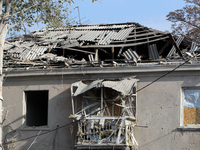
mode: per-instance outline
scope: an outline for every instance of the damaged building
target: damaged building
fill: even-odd
[[[199,45],[183,37],[178,37],[171,34],[146,27],[134,22],[129,23],[86,25],[81,25],[68,28],[51,29],[41,29],[26,35],[7,39],[5,43],[4,50],[3,72],[4,76],[3,83],[3,95],[4,99],[3,106],[3,143],[4,149],[53,149],[51,150],[62,149],[136,149],[142,150],[151,149],[198,149],[200,134],[200,94],[199,59],[200,50]]]

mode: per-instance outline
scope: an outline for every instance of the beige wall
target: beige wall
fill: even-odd
[[[196,86],[200,86],[200,77],[198,71],[192,72],[179,72],[173,73],[163,78],[137,93],[137,121],[138,127],[135,126],[135,136],[140,150],[181,149],[199,149],[200,135],[200,131],[183,131],[177,130],[181,123],[181,87]],[[61,126],[72,122],[68,118],[71,112],[70,85],[72,83],[82,79],[101,78],[108,78],[125,77],[135,75],[141,80],[138,83],[138,89],[139,89],[156,79],[166,72],[154,73],[117,73],[101,74],[94,74],[86,75],[88,74],[76,75],[58,75],[23,77],[7,77],[3,87],[3,92],[4,102],[3,102],[5,122],[3,124],[3,131],[5,131],[5,136],[9,132],[11,133],[6,136],[8,140],[13,140],[13,141],[46,132],[47,131],[33,130],[26,131],[22,129],[24,125],[23,122],[25,115],[23,111],[24,104],[23,92],[27,90],[49,90],[49,113],[48,122],[49,130],[55,129],[57,125]],[[53,148],[61,150],[69,150],[73,149],[76,131],[75,130],[75,125],[65,127],[53,132],[37,137],[36,142],[32,145],[31,149],[37,150],[42,149],[48,150]],[[7,145],[10,149],[21,149],[26,150],[31,144],[35,138]],[[140,126],[148,126],[148,128],[139,127]],[[72,126],[74,130],[72,131]]]

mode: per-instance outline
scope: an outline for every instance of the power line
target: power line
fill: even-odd
[[[183,63],[179,65],[172,70],[161,76],[150,83],[146,85],[135,92],[138,92],[144,89],[157,81],[164,77],[173,72],[177,69],[184,65],[185,64],[191,60],[188,60]]]
[[[68,126],[72,124],[80,121],[81,120],[85,119],[84,117],[79,120],[77,120],[73,122],[71,122],[62,126],[56,128],[40,134],[39,135],[35,135],[25,138],[20,139],[15,141],[11,141],[6,143],[5,140],[4,138],[4,144],[7,145],[13,143],[15,143],[26,140],[39,136],[44,135],[50,133],[59,129],[61,129]],[[156,82],[162,78],[168,75],[173,72],[177,69],[184,65],[190,61],[190,60],[191,59],[187,60],[183,63],[179,65],[172,70],[161,76],[151,82],[138,90],[135,92],[140,92],[142,90],[146,88],[152,84]],[[116,103],[120,101],[119,99],[118,101],[115,101],[117,102],[110,104],[112,105],[107,105],[107,106],[99,110],[98,110],[95,112],[93,113],[97,113],[105,109],[106,108],[116,104]]]

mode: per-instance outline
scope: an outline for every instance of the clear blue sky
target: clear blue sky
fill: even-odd
[[[70,6],[71,11],[72,9],[71,18],[77,17],[76,18],[77,23],[78,21],[78,10],[73,8],[77,6],[79,6],[80,13],[81,19],[82,17],[81,23],[92,24],[98,24],[117,23],[136,22],[142,25],[159,30],[164,31],[168,30],[169,32],[171,27],[171,23],[170,22],[166,20],[166,15],[171,11],[182,8],[186,5],[184,0],[102,0],[102,2],[98,2],[92,3],[92,0],[73,0],[75,1],[75,5]],[[35,30],[45,26],[35,25],[37,26],[32,27],[31,30]]]

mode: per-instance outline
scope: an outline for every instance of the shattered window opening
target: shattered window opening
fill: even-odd
[[[82,146],[86,146],[91,144],[95,147],[100,145],[107,144],[129,147],[135,147],[138,145],[135,139],[134,134],[134,127],[136,123],[135,114],[136,116],[136,84],[138,80],[134,78],[127,78],[119,80],[104,80],[84,81],[80,81],[72,84],[72,108],[74,113],[69,117],[73,120],[77,120],[78,122],[77,140],[76,144],[77,148]],[[76,107],[78,102],[81,103],[82,109],[78,111]]]
[[[48,125],[48,91],[25,91],[26,109],[26,125],[31,127],[44,126]]]

